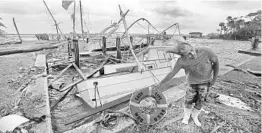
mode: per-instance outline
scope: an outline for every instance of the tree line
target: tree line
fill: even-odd
[[[218,34],[212,33],[208,35],[211,38],[233,39],[236,40],[247,40],[253,37],[257,36],[261,36],[261,10],[258,10],[258,11],[251,13],[250,13],[245,16],[235,17],[229,16],[226,18],[226,22],[220,22],[218,26],[221,27],[217,30]]]

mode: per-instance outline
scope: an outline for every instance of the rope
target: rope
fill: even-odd
[[[141,26],[141,27],[146,30],[149,31],[149,34],[153,33],[153,32],[150,32],[149,28],[147,29],[138,22],[136,23]],[[148,23],[148,25],[149,25],[154,28],[153,29],[155,29],[159,33],[151,24]],[[148,27],[149,27],[149,26]]]
[[[143,29],[148,30],[146,28],[142,26],[138,21],[137,24],[141,26]]]
[[[176,28],[173,34],[171,35],[174,35],[178,28],[176,26]]]

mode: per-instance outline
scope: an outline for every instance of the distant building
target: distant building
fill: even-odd
[[[198,38],[202,37],[202,33],[200,32],[191,32],[190,34],[189,32],[189,37],[194,38]]]

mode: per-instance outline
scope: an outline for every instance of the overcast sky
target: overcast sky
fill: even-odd
[[[128,24],[130,24],[137,19],[142,17],[147,19],[160,31],[168,27],[174,23],[179,23],[181,34],[187,34],[193,31],[203,32],[205,34],[215,32],[219,27],[220,22],[226,22],[227,16],[237,17],[240,16],[244,16],[251,12],[255,12],[261,8],[261,1],[259,0],[218,1],[204,0],[160,0],[82,0],[83,10],[83,18],[87,25],[83,27],[86,32],[87,26],[90,32],[101,32],[105,27],[110,25],[111,21],[116,22],[120,19],[118,5],[119,3],[124,11],[128,9],[130,10],[126,18]],[[7,28],[1,28],[8,33],[16,33],[13,25],[12,18],[15,18],[19,30],[21,34],[32,33],[54,33],[56,32],[53,21],[46,8],[42,0],[0,0],[0,16],[3,20],[0,21],[5,24]],[[61,22],[60,25],[62,32],[67,33],[72,32],[72,20],[70,16],[73,10],[73,3],[66,12],[66,10],[62,8],[62,0],[45,0],[58,23]],[[143,22],[139,22],[140,26],[138,24],[133,27],[132,32],[148,32],[143,28],[146,28],[147,24]],[[80,23],[79,14],[77,12],[76,31],[80,33]],[[77,4],[77,11],[79,12],[79,0],[76,0]]]

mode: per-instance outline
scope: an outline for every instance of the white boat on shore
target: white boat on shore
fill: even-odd
[[[179,56],[175,54],[168,53],[168,54],[163,51],[173,46],[151,46],[136,55],[139,60],[143,65],[144,69],[142,70],[137,63],[126,63],[105,65],[104,68],[105,76],[101,76],[96,78],[89,79],[82,83],[78,84],[78,91],[82,99],[89,105],[94,108],[115,100],[124,96],[130,94],[136,90],[156,84],[160,81],[171,71],[175,64]],[[185,76],[184,70],[181,70],[174,78]],[[97,82],[97,91],[95,88],[94,83]],[[114,74],[118,72],[120,74]]]

